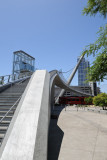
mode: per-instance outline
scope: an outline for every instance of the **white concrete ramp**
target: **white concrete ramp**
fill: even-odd
[[[48,72],[43,70],[39,71],[36,71],[33,75],[24,93],[18,106],[16,111],[9,128],[2,145],[0,151],[0,160],[46,160],[47,158],[47,144],[48,134],[49,114],[49,86],[50,76]]]

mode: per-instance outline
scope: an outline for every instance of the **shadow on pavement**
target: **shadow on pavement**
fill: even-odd
[[[65,107],[63,106],[56,106],[54,110],[54,112],[52,112],[51,117],[49,129],[48,144],[48,160],[58,160],[59,155],[62,142],[64,134],[64,133],[59,127],[57,124],[58,119],[61,112]]]

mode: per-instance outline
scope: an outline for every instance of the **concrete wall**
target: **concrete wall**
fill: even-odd
[[[26,89],[18,106],[14,116],[8,130],[3,143],[0,150],[0,156],[1,154],[0,160],[46,160],[47,158],[47,145],[48,135],[49,115],[49,85],[50,77],[48,72],[43,70],[39,71],[36,71],[33,75]]]

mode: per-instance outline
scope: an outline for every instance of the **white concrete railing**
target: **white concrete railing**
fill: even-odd
[[[49,86],[50,76],[48,72],[43,70],[39,71],[36,71],[33,75],[19,103],[13,118],[10,125],[0,149],[0,160],[47,160],[47,147],[48,135],[49,115]]]

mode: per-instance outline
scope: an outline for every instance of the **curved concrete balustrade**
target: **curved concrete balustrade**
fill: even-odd
[[[76,72],[85,54],[86,53],[82,54],[80,58],[79,59],[79,60],[77,64],[73,70],[72,73],[69,78],[66,82],[67,85],[70,86],[70,84],[75,75]],[[62,97],[65,91],[63,88],[57,97],[55,101],[56,105],[59,101],[59,97]],[[86,95],[91,96],[90,94],[79,92],[81,91],[75,90],[74,89],[70,87],[70,90],[76,93],[83,94],[81,95],[88,96]]]
[[[91,96],[91,94],[80,92],[82,91],[74,90],[71,85],[70,87],[69,84],[65,84],[67,83],[63,81],[59,75],[58,71],[56,70],[54,70],[50,72],[50,81],[51,87],[54,82],[54,86],[55,85],[66,90],[67,89],[71,90],[72,92],[81,94],[85,96]]]
[[[0,149],[0,160],[47,160],[47,145],[48,135],[49,115],[49,86],[50,76],[48,72],[46,71],[40,70],[42,71],[36,71],[33,75],[20,101],[13,118],[6,135],[4,139],[3,143]]]

